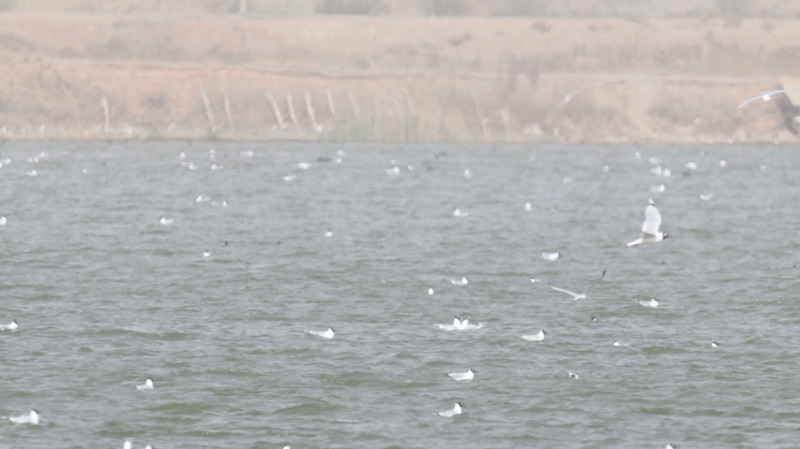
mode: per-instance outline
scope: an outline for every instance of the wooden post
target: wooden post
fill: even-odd
[[[511,129],[510,131],[510,117],[508,109],[502,109],[500,112],[504,126],[506,140],[510,138]]]
[[[294,110],[292,99],[290,92],[287,92],[286,96],[287,98],[287,103],[290,117],[294,125],[296,130],[299,130],[299,126],[298,122],[297,117]]]
[[[210,128],[211,132],[215,131],[214,119],[213,114],[209,100],[205,89],[201,86],[201,94]]]
[[[314,111],[311,102],[310,92],[306,89],[304,93],[305,98],[306,108],[314,129],[318,132],[321,132],[321,128],[316,121]]]
[[[102,107],[104,112],[104,134],[108,134],[110,127],[110,117],[108,104],[106,95],[105,97],[104,95],[101,100]]]
[[[415,112],[416,107],[412,99],[408,90],[404,88],[403,91],[406,101],[409,113],[411,113]]]
[[[330,89],[326,89],[327,99],[330,111],[332,116],[336,116],[336,113],[331,92],[330,93]]]
[[[270,103],[278,125],[279,129],[282,130],[286,128],[286,126],[283,120],[282,114],[279,107],[270,91],[266,91],[265,94],[267,98]]]
[[[348,93],[348,99],[352,109],[355,118],[359,118],[360,114],[360,110],[357,103],[356,99],[352,91],[351,91],[349,92]]]
[[[471,95],[475,110],[481,127],[482,135],[487,138],[488,135],[486,127],[486,120],[483,116],[480,109],[475,95],[473,90]]]
[[[227,121],[229,128],[234,129],[234,125],[232,117],[232,114],[229,94],[226,83],[222,83],[222,90]]]

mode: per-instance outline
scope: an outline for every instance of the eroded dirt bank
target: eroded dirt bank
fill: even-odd
[[[346,17],[342,16],[179,18],[90,14],[0,13],[0,138],[9,139],[231,139],[264,140],[293,139],[375,141],[460,141],[651,142],[699,143],[720,142],[797,142],[788,119],[796,112],[790,96],[782,95],[736,108],[744,99],[777,86],[800,90],[793,77],[800,75],[800,20],[670,20],[634,21],[618,19],[564,20],[521,18]]]

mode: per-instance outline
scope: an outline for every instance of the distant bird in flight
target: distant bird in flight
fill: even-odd
[[[775,89],[770,91],[761,93],[753,97],[748,99],[739,105],[737,108],[741,108],[747,104],[755,100],[760,99],[764,101],[769,101],[773,95],[780,93],[785,93],[790,92],[790,90],[780,89]]]
[[[584,289],[581,293],[577,293],[570,290],[565,289],[553,286],[550,287],[556,291],[562,292],[568,294],[573,297],[573,299],[577,301],[584,300],[587,298],[586,292],[591,288],[603,279],[607,271],[604,269],[600,277]]]

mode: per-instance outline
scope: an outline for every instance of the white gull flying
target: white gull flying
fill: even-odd
[[[600,277],[584,289],[581,293],[577,293],[570,290],[565,289],[553,286],[550,287],[554,290],[565,293],[571,295],[573,299],[577,301],[586,299],[588,290],[601,281],[604,277],[607,271],[604,269]]]
[[[748,99],[739,105],[737,108],[741,108],[747,104],[758,99],[762,99],[764,101],[769,101],[773,95],[780,93],[787,93],[791,90],[781,89],[775,89],[770,91],[761,93],[753,97]]]
[[[639,239],[627,243],[627,247],[636,246],[646,243],[658,243],[670,237],[668,234],[660,231],[660,227],[662,219],[660,213],[651,199],[645,209],[645,220],[643,223],[641,230],[641,235]]]

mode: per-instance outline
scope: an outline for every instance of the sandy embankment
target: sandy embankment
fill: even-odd
[[[800,75],[800,20],[673,20],[633,21],[618,19],[588,20],[558,20],[527,18],[400,18],[332,16],[186,19],[90,14],[46,14],[0,13],[0,137],[8,139],[210,138],[233,139],[291,139],[385,141],[724,142],[797,142],[786,125],[779,101],[756,102],[737,110],[740,101]],[[793,107],[782,95],[784,114]]]

